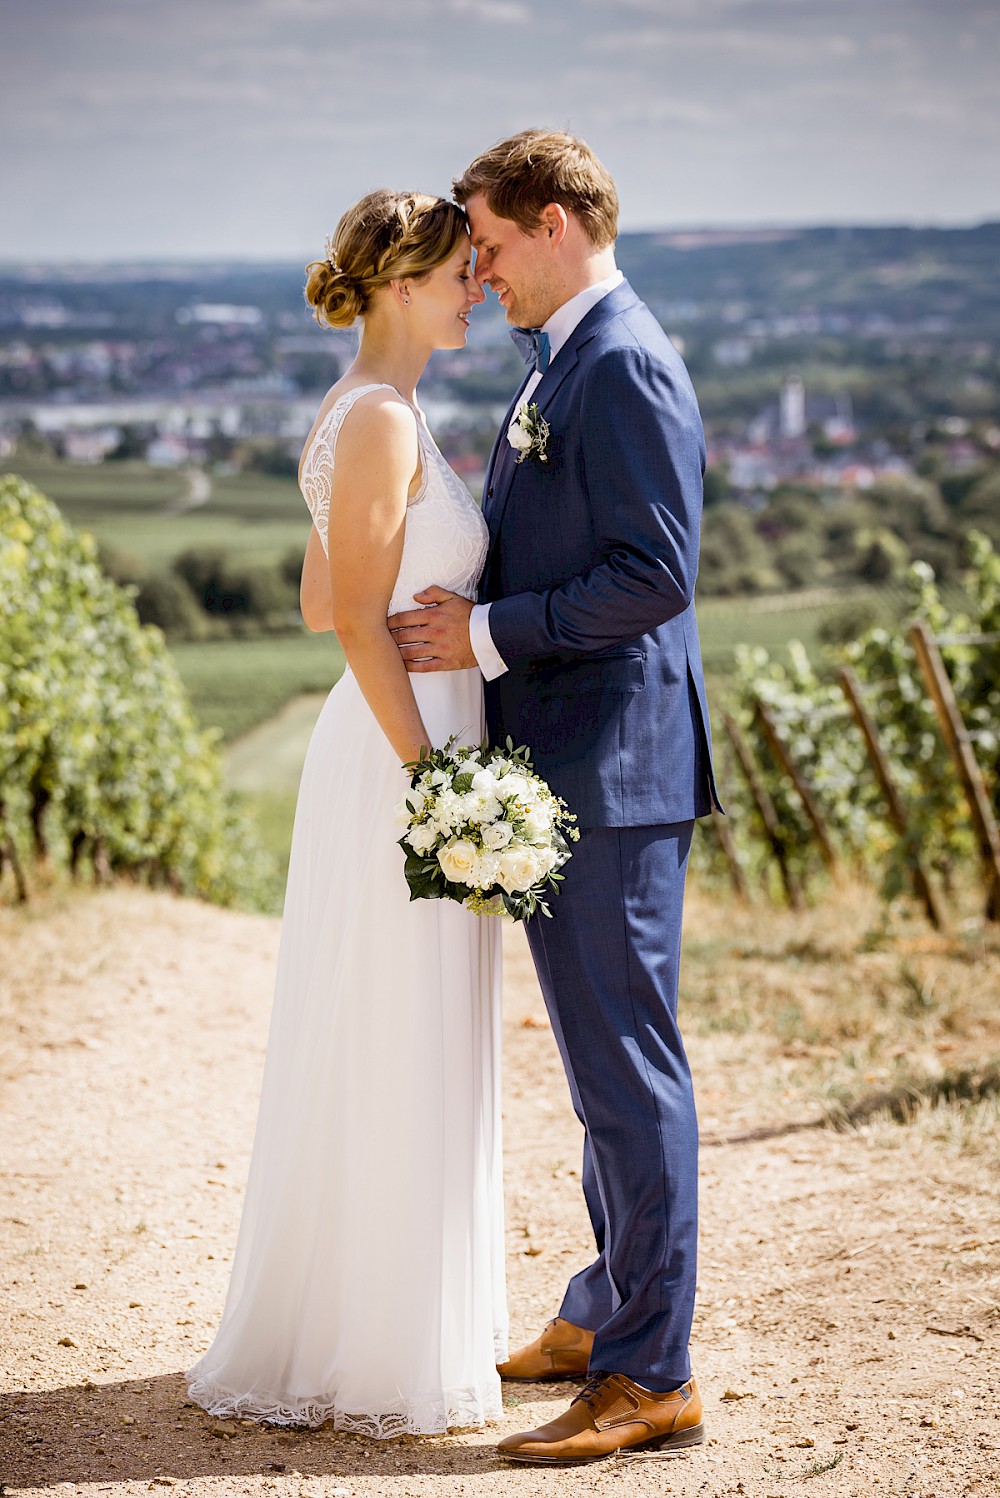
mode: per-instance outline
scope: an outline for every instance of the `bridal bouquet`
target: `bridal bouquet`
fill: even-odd
[[[558,894],[559,869],[571,855],[567,840],[579,839],[573,816],[532,768],[528,748],[515,748],[510,738],[505,748],[455,747],[453,738],[442,750],[423,751],[420,759],[405,767],[412,772],[411,787],[396,806],[397,819],[407,828],[399,843],[407,856],[404,870],[412,900],[450,898],[479,915],[507,913],[516,920],[527,920],[538,910],[551,915],[543,896],[548,886]]]

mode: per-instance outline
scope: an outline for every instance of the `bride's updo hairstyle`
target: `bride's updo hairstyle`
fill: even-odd
[[[344,214],[327,243],[327,258],[309,263],[304,296],[318,322],[334,328],[348,328],[369,310],[373,293],[393,280],[407,278],[419,281],[451,257],[467,229],[464,211],[443,197],[379,190],[366,196]]]

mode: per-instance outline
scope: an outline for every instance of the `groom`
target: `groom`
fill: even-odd
[[[493,448],[483,495],[491,545],[477,605],[437,587],[417,596],[428,608],[390,620],[410,671],[482,668],[491,740],[529,744],[537,770],[578,817],[581,834],[549,920],[537,918],[525,928],[576,1110],[585,1130],[583,1186],[596,1240],[596,1259],[570,1281],[557,1318],[498,1370],[504,1377],[530,1380],[590,1375],[584,1390],[557,1420],[500,1442],[507,1459],[549,1464],[581,1463],[609,1455],[692,1445],[702,1440],[701,1403],[690,1369],[688,1348],[695,1289],[697,1221],[697,1127],[690,1074],[676,1018],[683,891],[693,824],[717,802],[693,594],[698,562],[704,443],[696,400],[681,358],[614,264],[618,201],[613,181],[584,142],[564,133],[530,130],[504,141],[475,160],[455,185],[455,199],[467,209],[480,279],[496,290],[529,367]]]

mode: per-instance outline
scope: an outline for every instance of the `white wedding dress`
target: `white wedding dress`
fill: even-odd
[[[394,809],[408,782],[348,668],[321,710],[306,756],[296,810],[270,1033],[249,1178],[224,1316],[212,1346],[187,1376],[191,1397],[211,1413],[299,1425],[323,1424],[380,1437],[477,1426],[502,1412],[496,1362],[507,1356],[500,1128],[500,946],[498,924],[448,901],[409,901]],[[413,594],[434,583],[474,598],[487,547],[487,527],[471,495],[443,460],[416,409],[423,478],[408,508],[402,560],[389,612],[415,607]],[[438,747],[455,733],[461,742],[479,742],[483,735],[482,675],[473,670],[410,676],[425,726]],[[345,392],[331,407],[308,448],[301,485],[325,549],[336,438],[352,407],[371,385]]]

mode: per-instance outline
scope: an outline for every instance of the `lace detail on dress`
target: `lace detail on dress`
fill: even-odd
[[[303,463],[300,487],[316,526],[325,553],[328,553],[328,522],[336,444],[341,426],[355,403],[361,396],[377,389],[390,389],[398,395],[393,385],[373,383],[355,388],[344,393],[335,400],[317,429],[309,446]]]
[[[211,1415],[222,1418],[244,1418],[278,1425],[318,1427],[332,1420],[336,1431],[356,1433],[372,1438],[389,1439],[410,1434],[437,1435],[451,1430],[477,1428],[502,1418],[502,1400],[499,1392],[468,1388],[447,1391],[441,1396],[414,1397],[378,1412],[351,1413],[338,1408],[335,1401],[310,1400],[295,1404],[268,1401],[248,1394],[237,1394],[205,1380],[195,1379],[188,1384],[190,1397]]]
[[[388,612],[392,613],[414,607],[414,594],[433,584],[474,600],[488,548],[488,528],[472,495],[440,454],[419,412],[411,405],[416,418],[419,449],[423,473],[420,488],[408,505],[402,557]],[[393,386],[371,384],[350,390],[336,400],[315,433],[303,463],[301,489],[321,539],[325,553],[328,549],[327,538],[337,435],[357,399],[375,389],[390,389],[401,399]]]

